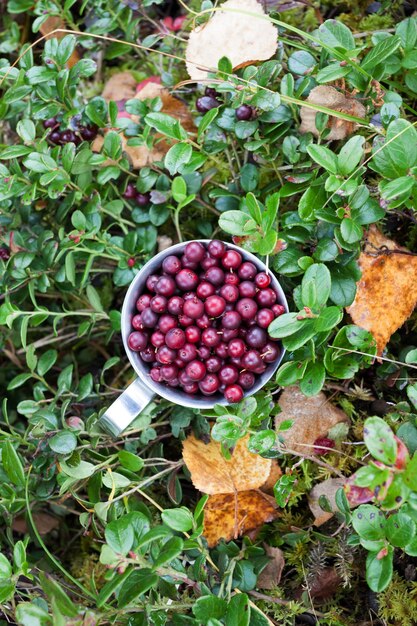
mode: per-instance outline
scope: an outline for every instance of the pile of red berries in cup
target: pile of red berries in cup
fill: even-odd
[[[169,255],[164,259],[160,272],[146,278],[146,289],[138,298],[136,305],[137,312],[132,318],[133,329],[128,338],[129,349],[139,352],[140,358],[150,366],[149,375],[153,381],[181,389],[188,394],[201,394],[207,396],[221,392],[229,403],[241,401],[245,392],[253,387],[257,377],[265,371],[268,365],[276,361],[280,354],[280,345],[268,335],[267,328],[274,319],[285,312],[284,306],[278,302],[278,294],[270,287],[271,279],[269,274],[260,271],[252,262],[244,261],[240,253],[219,240],[211,240],[206,247],[200,242],[194,241],[187,244],[182,256]]]

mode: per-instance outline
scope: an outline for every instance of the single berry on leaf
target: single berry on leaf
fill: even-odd
[[[124,193],[123,192],[123,197],[126,199],[134,199],[136,196],[137,192],[135,187],[132,183],[128,183],[128,184]]]
[[[143,194],[138,192],[135,197],[136,204],[141,207],[145,207],[149,205],[150,201],[150,194],[148,193]]]
[[[237,108],[235,114],[236,114],[236,118],[240,121],[245,121],[249,120],[253,117],[254,111],[254,110],[251,106],[243,104]]]
[[[133,266],[134,268],[135,263],[135,259],[131,257],[131,258],[128,259],[127,263],[128,267],[132,268]]]
[[[221,103],[215,98],[211,96],[203,96],[197,99],[196,104],[197,111],[201,113],[205,113],[214,108],[219,107]]]

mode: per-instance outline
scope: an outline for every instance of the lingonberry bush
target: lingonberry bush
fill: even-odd
[[[8,0],[0,44],[1,121],[0,170],[0,325],[2,406],[0,416],[0,621],[33,626],[72,624],[184,625],[353,624],[363,623],[416,624],[417,427],[415,297],[417,234],[415,211],[417,162],[417,21],[408,3],[281,3],[267,0],[252,18],[276,29],[278,44],[273,54],[234,64],[225,54],[200,81],[189,78],[185,61],[188,36],[219,14],[217,3],[101,0],[96,3]],[[116,440],[100,429],[99,417],[133,379],[120,337],[121,308],[126,289],[145,262],[174,242],[212,240],[207,252],[194,242],[185,258],[167,257],[156,295],[150,281],[133,323],[129,346],[149,358],[150,376],[194,393],[223,390],[229,403],[198,411],[156,398]],[[256,271],[226,255],[229,241],[258,256],[268,271]],[[282,345],[286,352],[276,374],[255,397],[247,394],[267,364],[276,360]],[[198,470],[182,458],[182,441],[193,442],[190,433],[205,446]],[[269,285],[271,271],[278,278],[290,304],[288,314]],[[238,30],[240,16],[252,13],[238,4],[231,10]]]

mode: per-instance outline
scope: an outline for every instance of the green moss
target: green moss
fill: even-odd
[[[395,573],[391,584],[386,590],[379,595],[379,615],[385,622],[391,626],[414,626],[417,622],[417,600],[410,591],[416,588],[415,583],[409,583]]]

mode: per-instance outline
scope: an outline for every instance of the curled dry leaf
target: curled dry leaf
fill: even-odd
[[[46,39],[54,38],[61,39],[67,34],[65,33],[57,33],[51,34],[54,30],[59,29],[65,29],[66,25],[60,16],[51,15],[43,22],[39,29],[42,35],[46,35]],[[68,68],[72,68],[80,59],[78,52],[74,50],[66,64]]]
[[[283,551],[279,548],[266,545],[264,546],[267,557],[268,555],[271,559],[269,562],[259,575],[257,582],[257,587],[261,589],[266,589],[270,590],[279,585],[285,563]]]
[[[222,539],[229,541],[256,529],[265,523],[273,521],[277,516],[273,499],[257,490],[249,490],[232,493],[220,493],[210,496],[207,502],[205,510],[203,535],[207,540],[209,547],[213,547]]]
[[[325,601],[336,593],[341,587],[343,582],[335,567],[327,567],[321,570],[319,575],[315,577],[309,588],[309,595],[317,601]]]
[[[308,500],[310,509],[314,516],[314,526],[320,526],[330,519],[337,510],[338,510],[335,501],[335,497],[337,490],[345,485],[346,480],[342,478],[330,478],[314,486],[309,495]],[[319,503],[320,496],[325,496],[329,501],[332,511],[327,512],[322,509]]]
[[[271,471],[272,461],[250,452],[247,447],[249,436],[239,439],[229,460],[222,455],[220,443],[212,440],[207,444],[191,435],[183,443],[183,458],[191,475],[191,479],[195,487],[204,493],[210,494],[204,513],[204,534],[210,547],[216,545],[222,538],[228,541],[239,536],[256,530],[266,522],[271,521],[277,517],[275,500],[258,489],[267,481]]]
[[[158,76],[149,81],[143,81],[138,91],[136,87],[136,81],[132,82],[126,75],[132,76],[127,72],[113,75],[104,88],[103,97],[119,101],[132,98],[142,100],[160,97],[162,102],[162,112],[179,120],[186,131],[194,133],[196,129],[191,114],[187,106],[179,99],[171,95],[167,89],[160,85]],[[156,135],[155,145],[150,149],[146,145],[134,146],[128,145],[127,140],[123,133],[120,133],[123,150],[126,154],[134,169],[140,169],[164,158],[171,145],[167,140],[160,135]],[[104,142],[103,136],[98,135],[92,145],[92,151],[100,152]],[[131,118],[134,122],[138,122],[138,117],[122,112],[121,116]],[[118,84],[122,85],[120,93],[117,88]],[[107,161],[102,165],[108,165],[111,161]]]
[[[364,118],[366,113],[365,107],[357,100],[351,96],[347,96],[340,92],[332,86],[321,85],[311,89],[306,101],[313,105],[319,105],[360,118]],[[352,133],[358,128],[358,124],[335,117],[329,116],[328,126],[331,130],[325,140],[340,140],[345,138]],[[300,112],[301,121],[300,132],[305,133],[310,132],[317,137],[320,134],[316,126],[315,120],[317,112],[314,108],[301,107]]]
[[[407,249],[398,245],[393,241],[385,237],[376,226],[371,226],[367,232],[364,249],[361,253],[358,262],[363,275],[357,284],[357,290],[354,302],[346,309],[355,324],[371,332],[377,342],[378,354],[380,355],[394,332],[409,318],[417,303],[417,291],[415,287],[417,279],[417,255],[411,255]]]
[[[197,27],[190,34],[186,52],[186,62],[188,73],[193,80],[201,80],[207,77],[208,70],[217,71],[218,61],[223,57],[228,57],[232,64],[233,68],[241,67],[253,62],[267,60],[273,56],[277,48],[277,42],[278,32],[275,26],[270,22],[265,14],[261,4],[255,0],[226,0],[212,16],[206,24]]]
[[[290,428],[280,433],[287,448],[301,454],[313,454],[314,443],[318,438],[326,436],[331,428],[342,422],[349,422],[347,415],[339,408],[329,402],[324,393],[320,393],[314,396],[306,397],[297,386],[292,386],[285,389],[278,400],[282,411],[276,417],[276,427],[278,428],[281,423],[288,420],[294,422]]]
[[[191,476],[194,486],[202,492],[209,494],[217,494],[234,493],[238,491],[245,491],[261,487],[269,477],[271,466],[271,460],[252,453],[247,449],[248,436],[239,440],[235,447],[229,461],[222,455],[220,443],[212,440],[207,444],[191,435],[183,443],[183,457]]]

